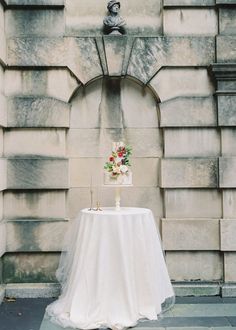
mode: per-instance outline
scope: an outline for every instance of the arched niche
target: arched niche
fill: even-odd
[[[162,198],[159,186],[159,175],[160,159],[163,154],[163,140],[161,131],[159,127],[159,111],[158,100],[149,87],[140,84],[129,78],[104,77],[79,88],[71,101],[70,127],[68,131],[67,145],[70,168],[70,188],[68,193],[70,217],[74,217],[78,209],[88,206],[90,202],[90,196],[89,191],[92,185],[94,193],[94,205],[98,199],[102,206],[114,205],[114,194],[111,187],[103,187],[103,165],[111,151],[111,145],[113,141],[123,140],[132,146],[133,150],[132,162],[133,180],[134,187],[124,188],[122,192],[122,206],[137,206],[150,207],[158,219],[163,216]]]

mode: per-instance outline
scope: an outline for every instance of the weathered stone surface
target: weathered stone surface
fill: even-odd
[[[0,223],[0,257],[2,257],[6,251],[6,230],[5,223]],[[1,267],[0,265],[0,269],[1,271]],[[1,276],[0,274],[0,278],[1,280]]]
[[[103,185],[103,167],[105,162],[104,158],[73,158],[69,160],[69,181],[70,179],[69,187],[90,187],[91,183],[91,176],[94,187]],[[134,186],[139,187],[148,187],[146,186],[157,187],[159,179],[158,175],[159,171],[159,158],[132,158],[132,164],[133,182]],[[102,170],[94,171],[96,167]]]
[[[236,231],[236,220],[230,220],[224,219],[220,221],[220,225],[221,243],[221,250],[224,251],[236,251],[236,243],[235,239]]]
[[[2,303],[5,296],[5,285],[1,285],[0,283],[0,305]]]
[[[5,16],[5,29],[7,37],[12,37],[33,36],[31,35],[40,36],[63,36],[65,28],[64,27],[64,14],[63,10],[55,10],[49,9],[45,10],[25,10],[18,9],[14,10],[7,10]]]
[[[196,282],[191,283],[187,282],[177,283],[173,283],[174,291],[175,291],[175,295],[180,297],[189,296],[193,296],[197,297],[198,296],[202,297],[205,296],[217,296],[221,294],[221,286],[218,284],[212,284],[212,282],[207,282],[200,283],[196,281]]]
[[[215,0],[164,0],[164,7],[169,6],[203,6],[208,6],[215,5]]]
[[[234,0],[216,0],[216,4],[221,5],[221,4],[224,5],[229,5],[236,4],[236,1]]]
[[[65,159],[54,159],[32,158],[25,159],[19,158],[9,158],[7,162],[7,188],[10,189],[64,189],[68,187],[68,161]]]
[[[218,164],[217,159],[213,158],[195,158],[197,159],[190,158],[170,159],[162,159],[161,172],[161,186],[167,188],[189,188],[193,187],[198,188],[204,187],[209,188],[217,187],[218,183]]]
[[[125,187],[121,192],[121,206],[143,207],[152,209],[154,215],[158,218],[163,217],[163,209],[162,194],[160,188],[148,187]],[[68,192],[68,206],[69,218],[75,218],[81,209],[90,207],[90,188],[71,188]],[[115,206],[115,188],[107,187],[95,187],[94,190],[93,201],[94,199],[94,207],[96,206],[96,202],[100,201],[102,207],[111,206]]]
[[[189,250],[219,250],[220,246],[219,237],[219,233],[220,227],[219,225],[220,221],[215,219],[162,219],[162,239],[165,250]]]
[[[200,68],[192,69],[194,68],[164,68],[151,80],[150,84],[157,94],[162,102],[174,98],[182,96],[196,97],[203,96],[211,96],[214,91],[213,83],[206,69]]]
[[[222,126],[236,126],[236,95],[218,95],[217,99],[218,101],[218,117],[219,125]]]
[[[2,158],[0,158],[0,191],[5,190],[7,186],[7,164],[6,159]]]
[[[66,202],[65,191],[33,191],[27,192],[4,191],[4,219],[55,219],[65,219],[67,215],[66,214]],[[14,205],[14,207],[11,206]]]
[[[192,252],[188,252],[180,251],[172,252],[168,251],[166,254],[166,260],[167,266],[171,279],[178,281],[183,281],[198,280],[204,281],[221,280],[223,277],[223,264],[222,255],[218,252],[208,251]]]
[[[5,25],[4,9],[0,2],[0,62],[6,62],[6,41],[5,32],[5,28],[4,23]]]
[[[0,195],[0,223],[3,218],[3,193],[1,190]]]
[[[13,98],[9,98],[8,101],[8,124],[7,122],[8,127],[69,127],[69,115],[70,105],[61,101],[52,98],[42,97],[17,97]]]
[[[236,141],[236,129],[234,128],[222,128],[221,131],[221,138],[222,152],[222,156],[236,156],[236,151],[235,147]]]
[[[165,157],[207,157],[216,156],[220,155],[221,150],[220,141],[220,135],[216,129],[202,128],[188,128],[180,129],[173,128],[169,129],[164,129],[164,143]],[[186,143],[186,141],[191,141],[191,144]]]
[[[236,209],[236,189],[224,189],[222,193],[223,193],[223,218],[228,218],[235,219]]]
[[[67,225],[67,221],[44,221],[30,220],[26,221],[22,220],[16,221],[8,221],[6,224],[6,252],[15,252],[44,251],[48,252],[61,251],[64,237],[66,231]]]
[[[128,68],[128,74],[136,78],[144,83],[148,82],[157,71],[164,65],[181,66],[209,65],[210,63],[214,62],[214,38],[208,37],[152,37],[146,38],[136,38],[132,51],[130,61]]]
[[[0,128],[0,155],[2,158],[3,152],[3,129]]]
[[[236,9],[234,8],[220,8],[219,11],[219,24],[220,34],[225,34],[232,35],[236,34]]]
[[[161,115],[161,127],[194,127],[198,126],[202,127],[207,126],[217,126],[217,113],[215,101],[213,97],[195,97],[197,96],[182,97],[180,96],[163,102],[159,104]]]
[[[222,285],[221,293],[222,297],[236,297],[236,285],[233,283],[227,283]]]
[[[218,218],[218,219],[222,217],[222,209],[221,192],[217,190],[209,189],[165,189],[165,210],[167,218],[192,218],[190,217],[199,218]]]
[[[55,273],[58,266],[59,258],[59,253],[39,253],[35,252],[33,253],[6,253],[3,257],[3,265],[4,263],[3,271],[3,275],[4,283],[45,283],[56,282]]]
[[[4,135],[4,155],[10,157],[8,156],[26,155],[35,156],[62,157],[66,157],[66,148],[65,133],[66,133],[64,129],[28,129],[9,129],[5,130]]]
[[[208,8],[204,8],[199,9],[195,8],[191,9],[175,8],[173,9],[168,9],[164,10],[164,15],[163,19],[164,25],[164,34],[167,35],[202,35],[200,36],[207,35],[217,35],[218,31],[218,27],[217,14],[216,10]],[[201,21],[201,24],[198,22]]]
[[[217,62],[230,63],[235,63],[236,61],[236,36],[217,36],[216,41],[217,61]]]
[[[46,298],[57,297],[60,295],[61,289],[60,285],[57,283],[35,283],[37,284],[29,283],[10,283],[6,285],[6,296],[8,297],[23,298]]]
[[[7,4],[9,5],[24,6],[60,6],[60,7],[64,5],[64,0],[7,0]]]
[[[65,62],[67,65],[80,81],[84,84],[95,78],[100,77],[103,75],[95,39],[86,37],[88,38],[65,38],[66,58]]]
[[[236,179],[235,175],[236,165],[236,157],[223,157],[219,159],[219,183],[220,187],[231,188],[232,188],[236,187]]]
[[[75,78],[71,74],[68,69],[64,68],[58,69],[25,70],[21,69],[20,71],[11,69],[5,71],[5,94],[9,97],[21,95],[24,96],[36,96],[51,97],[61,101],[68,102],[73,93],[78,86],[78,83]]]
[[[127,143],[133,146],[133,157],[160,157],[162,154],[162,142],[161,131],[157,129],[149,128],[135,128],[133,129],[86,129],[88,130],[80,129],[70,129],[68,133],[68,153],[69,157],[103,157],[110,154],[112,142],[121,139],[125,139]]]
[[[8,65],[19,66],[59,66],[66,65],[66,50],[65,45],[64,38],[60,37],[55,38],[37,37],[24,37],[20,38],[8,38]]]
[[[0,93],[0,126],[5,127],[7,126],[7,103],[6,99],[4,95]]]
[[[234,252],[225,252],[224,255],[224,259],[225,277],[225,282],[235,282],[236,280],[236,253]]]
[[[123,64],[125,53],[127,41],[127,37],[121,36],[106,36],[102,39],[104,40],[104,45],[106,57],[108,72],[110,76],[121,76],[122,71],[123,67]]]

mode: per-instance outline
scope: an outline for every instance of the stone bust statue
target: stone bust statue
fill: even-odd
[[[114,0],[110,0],[107,5],[107,8],[109,12],[109,15],[105,17],[103,21],[104,27],[104,32],[107,34],[118,34],[116,35],[124,34],[125,32],[124,25],[126,24],[123,18],[119,15],[120,7],[120,2]]]

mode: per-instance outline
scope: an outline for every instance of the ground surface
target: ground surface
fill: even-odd
[[[137,326],[138,330],[152,330],[156,329],[161,330],[198,330],[196,329],[203,330],[213,329],[220,330],[231,330],[236,329],[236,298],[206,297],[185,297],[181,298],[177,298],[176,303],[173,309],[166,313],[164,318],[157,322],[142,322]],[[16,299],[16,301],[9,301],[5,300],[0,307],[0,330],[39,330],[41,322],[43,318],[45,307],[54,299]]]

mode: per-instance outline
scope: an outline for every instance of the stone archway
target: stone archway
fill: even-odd
[[[70,184],[68,199],[71,219],[75,216],[78,208],[86,207],[89,203],[89,192],[91,181],[95,192],[95,199],[99,199],[103,206],[109,206],[114,204],[114,197],[111,188],[102,187],[103,166],[105,158],[109,156],[112,141],[124,140],[133,147],[132,167],[134,187],[123,189],[122,194],[122,206],[141,206],[151,208],[158,219],[163,216],[163,209],[159,178],[160,159],[163,154],[162,146],[163,146],[162,136],[159,126],[159,115],[158,100],[147,86],[142,86],[129,78],[103,77],[79,89],[71,101],[71,116],[67,142],[69,162]]]

